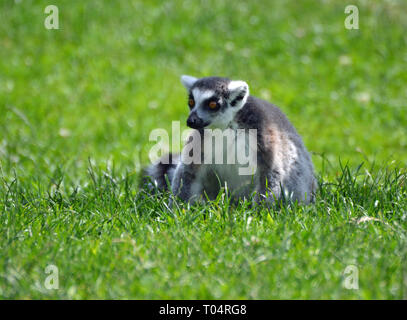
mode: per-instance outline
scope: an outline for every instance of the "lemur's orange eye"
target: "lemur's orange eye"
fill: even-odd
[[[217,103],[215,101],[211,101],[210,103],[209,101],[209,108],[214,109],[217,107]]]
[[[195,103],[196,102],[192,99],[189,99],[188,104],[191,108],[194,107]]]

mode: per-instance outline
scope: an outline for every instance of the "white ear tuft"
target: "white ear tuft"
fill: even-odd
[[[249,88],[248,84],[244,81],[243,81],[237,80],[239,81],[231,81],[228,86],[229,94],[229,101],[232,107],[239,106],[239,107],[243,106],[246,102],[247,98],[249,95]]]
[[[182,75],[180,79],[181,81],[181,82],[187,90],[190,90],[191,88],[198,79],[194,77],[186,75]]]

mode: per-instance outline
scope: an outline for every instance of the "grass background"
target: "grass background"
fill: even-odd
[[[346,30],[344,26],[346,4],[342,1],[127,1],[52,1],[59,9],[60,30],[46,30],[44,25],[46,1],[0,0],[0,242],[0,298],[237,298],[407,298],[406,241],[407,219],[407,187],[405,169],[407,161],[407,45],[407,4],[403,1],[352,1],[359,9],[360,30]],[[253,94],[279,105],[299,131],[312,155],[322,188],[314,207],[293,206],[270,212],[266,209],[251,209],[244,203],[233,207],[224,196],[206,206],[189,208],[182,204],[175,211],[168,210],[164,201],[137,191],[137,178],[141,166],[148,163],[149,132],[158,127],[170,130],[172,120],[181,120],[183,126],[187,116],[186,95],[179,81],[180,74],[199,76],[219,75],[248,81]],[[359,290],[347,290],[342,286],[343,272],[348,265],[357,265],[359,272]],[[44,289],[45,267],[51,263],[59,268],[59,290]],[[359,219],[366,216],[376,219],[363,222]]]

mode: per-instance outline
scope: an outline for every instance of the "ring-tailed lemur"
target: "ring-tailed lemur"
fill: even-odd
[[[186,201],[194,202],[204,198],[214,199],[222,187],[226,187],[236,198],[248,198],[253,195],[257,201],[264,199],[271,201],[286,199],[296,200],[306,203],[313,201],[317,185],[310,155],[306,149],[301,138],[284,114],[275,106],[265,101],[249,95],[249,88],[247,83],[243,81],[232,81],[227,78],[211,77],[197,79],[193,77],[183,75],[181,81],[188,91],[188,102],[190,113],[187,122],[188,126],[195,129],[180,155],[170,154],[170,164],[165,164],[160,161],[148,167],[144,174],[153,180],[158,189],[167,189],[167,180],[173,193]],[[240,175],[238,164],[213,164],[188,162],[184,161],[190,154],[192,147],[198,144],[203,159],[207,148],[203,142],[204,132],[207,128],[226,130],[236,132],[242,129],[255,129],[255,137],[258,141],[251,150],[255,150],[254,159],[257,166],[252,174]],[[239,153],[250,151],[246,144],[242,147],[233,145]],[[224,150],[229,151],[228,141]],[[236,139],[231,142],[236,143]]]

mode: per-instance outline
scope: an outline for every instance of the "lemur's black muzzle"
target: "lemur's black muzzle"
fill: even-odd
[[[194,112],[190,114],[187,120],[187,126],[194,129],[199,129],[204,127],[207,125],[200,117],[199,119],[198,115]]]

